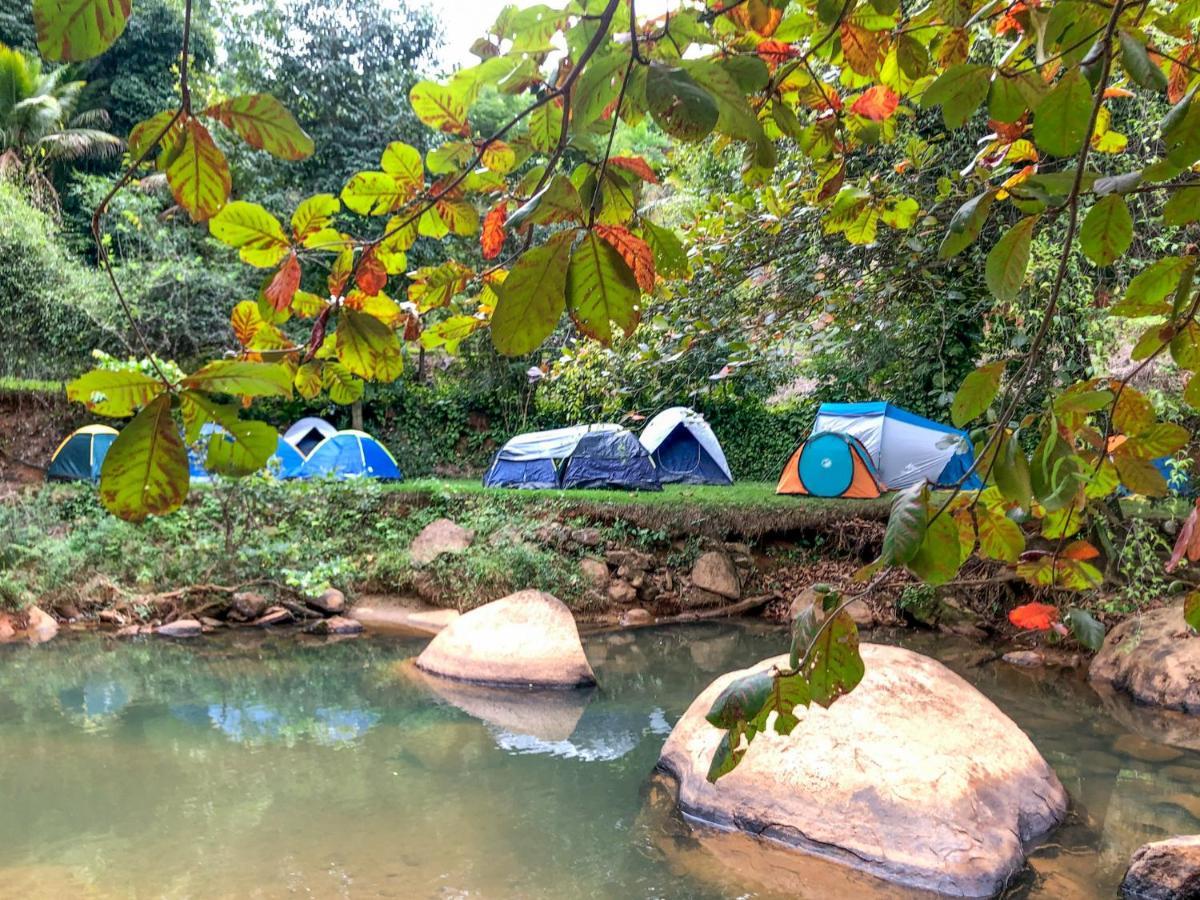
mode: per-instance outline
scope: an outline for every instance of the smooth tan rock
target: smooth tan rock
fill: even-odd
[[[316,597],[307,601],[309,606],[327,615],[338,615],[344,612],[346,608],[346,600],[343,592],[335,588],[329,588]]]
[[[702,554],[692,567],[691,578],[693,587],[732,600],[738,600],[741,595],[741,587],[737,569],[727,554],[715,551]]]
[[[409,555],[412,562],[417,565],[427,565],[443,554],[460,553],[468,548],[474,539],[474,532],[463,528],[449,519],[441,518],[424,527],[414,539],[410,547]]]
[[[197,619],[183,618],[159,626],[154,632],[160,636],[176,638],[192,637],[200,635],[203,630],[203,626]]]
[[[581,574],[586,582],[597,589],[602,589],[606,587],[609,581],[609,572],[607,564],[603,560],[593,557],[583,557],[579,564]]]
[[[376,631],[432,637],[461,615],[456,609],[425,608],[378,601],[360,601],[351,610],[347,616],[360,622],[368,629]]]
[[[271,606],[258,618],[251,622],[251,625],[257,627],[268,627],[291,623],[294,619],[293,615],[287,608],[280,606]]]
[[[619,620],[621,625],[626,626],[631,626],[652,624],[656,619],[650,612],[643,608],[632,608],[623,612]]]
[[[0,643],[18,643],[40,644],[50,640],[57,635],[59,628],[56,620],[36,606],[30,606],[18,613],[0,613]]]
[[[316,620],[304,628],[305,633],[317,635],[349,635],[362,633],[364,629],[363,624],[356,620],[335,615],[328,618]]]
[[[265,596],[257,592],[239,592],[232,595],[229,612],[231,618],[247,621],[255,619],[262,615],[269,606],[269,602]]]
[[[1181,607],[1173,606],[1149,611],[1125,620],[1110,632],[1088,671],[1090,680],[1127,694],[1140,703],[1192,713],[1200,712],[1200,637],[1191,633],[1184,620]],[[1195,726],[1200,730],[1200,719]]]
[[[436,635],[417,660],[417,666],[427,672],[451,678],[485,684],[572,687],[595,684],[595,677],[584,653],[575,622],[568,608],[553,595],[534,590],[523,590],[465,613]]]
[[[633,603],[638,600],[638,593],[636,588],[628,582],[622,579],[616,579],[608,587],[606,593],[609,600],[614,603],[624,605]]]
[[[1143,845],[1134,853],[1128,870],[1121,884],[1122,895],[1129,900],[1200,900],[1200,834],[1172,838]]]
[[[664,746],[658,765],[679,781],[679,805],[684,812],[714,824],[751,832],[900,884],[962,896],[992,896],[1024,865],[1024,844],[1054,828],[1067,808],[1067,792],[1027,736],[981,693],[937,661],[900,648],[866,644],[862,648],[867,674],[858,687],[827,710],[813,707],[788,737],[769,731],[756,737],[738,768],[714,785],[705,780],[710,761],[723,733],[703,719],[719,693],[745,670],[719,677],[692,703]],[[786,655],[758,663],[754,671],[786,664]]]

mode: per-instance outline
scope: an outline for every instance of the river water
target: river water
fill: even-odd
[[[0,898],[392,897],[397,898],[608,898],[895,897],[911,895],[845,877],[845,871],[739,837],[693,828],[675,815],[668,789],[650,776],[665,736],[695,695],[716,675],[780,652],[786,641],[781,630],[756,623],[719,623],[591,636],[584,641],[602,688],[592,692],[507,702],[486,692],[442,684],[434,690],[405,663],[423,647],[422,640],[375,637],[323,642],[288,634],[224,633],[186,643],[66,633],[43,647],[0,647]],[[902,633],[876,636],[938,657],[978,686],[1030,734],[1073,796],[1071,820],[1039,848],[1008,896],[1054,898],[1112,897],[1130,853],[1147,839],[1200,831],[1200,755],[1144,736],[1161,733],[1134,708],[1102,700],[1075,674],[1025,672],[997,662],[978,665],[980,648],[938,635]]]

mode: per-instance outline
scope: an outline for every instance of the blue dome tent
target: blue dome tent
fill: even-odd
[[[387,449],[371,436],[361,431],[345,430],[328,437],[319,444],[304,461],[299,473],[300,478],[334,477],[340,479],[364,477],[388,480],[402,480],[403,476],[395,460]]]
[[[887,402],[825,403],[820,406],[812,430],[813,435],[826,432],[854,437],[863,445],[877,469],[879,480],[887,490],[900,490],[922,481],[945,487],[956,485],[966,474],[974,462],[974,450],[966,432],[922,417]],[[964,490],[982,489],[982,481],[973,473],[963,484]]]
[[[593,431],[582,436],[572,454],[563,465],[560,482],[561,488],[600,488],[660,491],[662,485],[649,454],[635,436],[624,428],[613,431]]]
[[[672,407],[653,417],[643,429],[640,440],[655,464],[660,480],[665,483],[709,484],[728,485],[733,483],[733,477],[722,448],[711,428],[701,414],[685,407]]]
[[[98,482],[103,461],[119,432],[106,425],[89,425],[78,429],[62,441],[54,453],[46,473],[47,480],[84,481]]]
[[[612,432],[621,430],[619,425],[609,424],[575,426],[523,434],[511,438],[497,452],[483,479],[483,486],[488,487],[539,489],[555,489],[559,487],[559,465],[574,452],[581,438],[590,432]]]
[[[332,425],[320,417],[304,417],[294,423],[283,435],[284,440],[298,450],[301,456],[307,456],[325,439],[337,433],[337,429]]]

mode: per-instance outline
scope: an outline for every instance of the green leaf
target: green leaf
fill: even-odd
[[[276,451],[279,439],[278,432],[267,423],[240,419],[236,405],[220,405],[203,394],[186,390],[180,393],[181,410],[185,419],[187,440],[194,442],[202,437],[202,426],[208,422],[219,426],[204,438],[204,468],[213,473],[233,477],[242,477],[261,470]]]
[[[1041,88],[1036,80],[1026,75],[1008,77],[998,72],[991,82],[988,99],[989,119],[1005,123],[1016,123],[1027,111],[1035,109],[1041,98]]]
[[[1093,98],[1090,86],[1078,69],[1070,69],[1043,99],[1038,106],[1033,125],[1034,140],[1039,148],[1052,155],[1061,157],[1073,155],[1079,151],[1087,135]]]
[[[1174,189],[1163,209],[1163,217],[1164,223],[1170,226],[1180,226],[1200,221],[1200,187]]]
[[[269,268],[276,265],[287,255],[289,248],[288,238],[278,220],[258,204],[244,201],[235,201],[226,205],[219,213],[209,220],[209,230],[212,236],[229,246],[238,249],[240,258],[248,264],[263,268]]]
[[[616,322],[627,336],[633,333],[640,319],[640,290],[633,273],[620,254],[594,232],[589,232],[572,253],[567,275],[566,292],[567,308],[580,331],[605,344],[611,343],[612,335],[610,321]]]
[[[1150,497],[1160,497],[1168,494],[1168,487],[1165,478],[1151,460],[1143,458],[1132,453],[1116,452],[1113,457],[1116,470],[1121,482],[1130,492]]]
[[[194,374],[184,379],[183,385],[194,390],[235,395],[257,397],[273,396],[290,398],[292,394],[292,376],[289,369],[282,364],[237,360],[218,360],[206,364]]]
[[[929,109],[941,104],[944,123],[948,129],[957,129],[962,127],[988,95],[992,72],[991,66],[962,63],[953,66],[942,73],[925,91],[920,101],[923,108]]]
[[[927,490],[924,484],[916,484],[897,494],[893,502],[882,545],[881,559],[888,565],[907,563],[917,552],[925,536],[927,525]]]
[[[684,277],[689,271],[687,255],[681,241],[672,229],[656,225],[648,220],[642,219],[642,237],[651,248],[654,258],[655,270],[665,278]]]
[[[1136,37],[1121,29],[1118,33],[1122,54],[1122,63],[1125,70],[1133,81],[1146,89],[1160,93],[1166,91],[1168,84],[1167,77],[1160,67],[1151,60],[1145,44]]]
[[[1191,434],[1188,429],[1175,423],[1157,423],[1129,438],[1124,445],[1137,455],[1145,459],[1152,460],[1172,455],[1185,447],[1191,439]]]
[[[336,350],[338,361],[351,373],[365,379],[376,379],[390,382],[400,375],[402,360],[398,338],[394,331],[378,319],[366,313],[344,308],[339,315],[336,332]]]
[[[352,176],[341,192],[341,199],[347,208],[356,213],[366,216],[385,215],[402,206],[409,197],[409,191],[396,177],[385,172],[363,171]]]
[[[1163,138],[1166,144],[1168,162],[1181,169],[1191,166],[1200,156],[1200,103],[1193,102],[1195,91],[1192,91],[1171,110],[1163,122]]]
[[[1134,318],[1153,315],[1170,315],[1171,305],[1165,301],[1167,296],[1176,289],[1184,272],[1196,262],[1194,257],[1167,256],[1156,261],[1130,281],[1123,299],[1109,310],[1112,315]]]
[[[1024,536],[1019,526],[1005,514],[1002,508],[981,503],[976,507],[977,515],[977,530],[981,555],[993,559],[1008,563],[1016,563],[1025,546]]]
[[[985,412],[996,397],[1007,361],[1001,360],[980,367],[967,375],[956,393],[951,408],[951,417],[954,424],[960,428]]]
[[[179,151],[167,168],[166,175],[176,202],[188,211],[194,221],[206,221],[216,214],[225,203],[231,189],[231,176],[225,157],[213,141],[209,131],[197,119],[190,119],[185,124]]]
[[[425,176],[420,152],[409,144],[399,141],[395,141],[388,144],[381,156],[381,168],[383,172],[393,177],[400,188],[413,196],[423,189]]]
[[[695,142],[703,139],[716,127],[720,114],[716,101],[683,69],[670,67],[657,63],[652,63],[648,71],[646,81],[646,101],[652,116],[657,124],[672,137],[685,142]]]
[[[66,388],[68,399],[85,405],[89,411],[105,416],[123,418],[132,415],[137,408],[143,407],[164,391],[165,387],[162,382],[137,371],[126,371],[93,370],[69,383]]]
[[[269,94],[259,93],[230,99],[209,107],[203,114],[216,119],[239,135],[249,146],[265,151],[279,159],[297,161],[308,158],[314,151],[314,143],[279,100]]]
[[[722,738],[714,752],[706,778],[710,783],[714,783],[722,776],[734,770],[744,754],[746,750],[737,746],[740,741],[740,732],[736,735],[732,732],[727,732]]]
[[[579,193],[574,184],[565,176],[556,174],[544,188],[511,214],[506,221],[506,227],[511,231],[528,224],[547,225],[571,221],[582,222],[583,208]]]
[[[1001,237],[988,254],[985,271],[986,281],[994,296],[1008,303],[1016,298],[1024,281],[1029,262],[1031,239],[1039,217],[1031,216],[1023,219]]]
[[[569,235],[552,239],[542,246],[533,248],[522,255],[498,290],[498,299],[492,319],[492,341],[503,355],[518,356],[533,352],[553,331],[561,317],[565,304],[566,279],[570,256],[571,242]]]
[[[1063,618],[1064,623],[1069,627],[1074,637],[1084,646],[1093,651],[1099,651],[1103,644],[1106,631],[1105,626],[1086,611],[1078,608],[1070,608]]]
[[[770,670],[750,674],[736,679],[726,686],[714,701],[705,717],[708,722],[716,727],[724,729],[735,729],[739,723],[749,721],[758,715],[769,700],[774,684],[774,678]]]
[[[187,457],[178,428],[171,414],[171,396],[163,394],[151,401],[120,433],[111,446],[102,465],[100,479],[100,498],[105,508],[118,517],[130,521],[142,521],[149,515],[163,515],[179,508],[187,495],[189,480]]]
[[[572,109],[572,129],[577,132],[586,131],[598,123],[607,107],[617,99],[625,69],[629,63],[629,54],[624,52],[599,54],[591,60],[580,77],[574,91],[575,100]],[[557,144],[557,136],[553,139]]]
[[[1094,204],[1083,221],[1080,232],[1080,246],[1087,257],[1099,266],[1109,265],[1122,255],[1130,246],[1133,236],[1133,221],[1123,195],[1111,194],[1102,198]]]
[[[721,64],[709,61],[685,62],[686,71],[716,103],[718,110],[718,119],[714,129],[718,132],[740,140],[754,141],[763,133],[757,118],[747,101],[746,92]]]
[[[968,200],[958,209],[950,221],[947,233],[939,248],[938,257],[943,260],[951,258],[959,253],[975,241],[987,219],[988,213],[997,193],[995,189],[991,189]]]
[[[326,362],[323,367],[322,376],[323,382],[331,400],[335,403],[341,405],[348,405],[360,399],[364,393],[365,385],[363,381],[355,377],[349,369],[337,362]]]
[[[906,568],[923,581],[931,585],[941,585],[952,579],[959,569],[963,557],[958,526],[949,514],[944,513],[929,521],[918,549],[905,563]]]
[[[419,81],[410,90],[409,99],[414,111],[419,119],[430,127],[447,133],[465,136],[469,134],[466,106],[461,97],[451,89],[431,81]]]
[[[842,611],[827,623],[803,663],[803,671],[807,678],[812,701],[825,708],[857,686],[866,671],[860,654],[857,627],[847,611]]]
[[[82,61],[98,56],[110,47],[123,32],[131,12],[131,0],[33,0],[33,18],[36,29],[38,48],[43,56],[52,61]]]
[[[1200,632],[1200,591],[1191,591],[1184,600],[1183,609],[1184,619],[1189,628],[1194,632]]]
[[[997,451],[993,468],[993,473],[997,488],[1006,499],[1018,504],[1022,510],[1028,511],[1032,504],[1032,490],[1029,463],[1015,436],[1006,432]]]
[[[536,150],[545,154],[551,154],[558,144],[562,133],[562,110],[554,102],[550,101],[541,105],[530,114],[529,123],[529,138],[531,146]]]

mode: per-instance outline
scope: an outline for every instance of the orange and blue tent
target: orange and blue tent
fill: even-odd
[[[776,490],[777,494],[805,495],[828,498],[834,497],[863,499],[879,497],[884,491],[871,456],[858,438],[846,434],[830,432],[819,432],[811,435],[795,449],[784,466]]]

